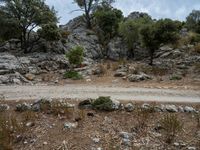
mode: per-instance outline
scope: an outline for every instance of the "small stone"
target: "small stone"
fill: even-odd
[[[146,103],[145,103],[140,107],[143,109],[148,110],[150,107],[150,105]]]
[[[28,122],[27,124],[26,122],[26,127],[32,127],[36,124],[33,122]]]
[[[35,75],[33,74],[29,74],[31,73],[25,75],[26,79],[31,80],[29,81],[33,81],[35,79]]]
[[[86,82],[91,82],[93,80],[89,79],[86,79]]]
[[[100,138],[93,138],[92,141],[93,139],[94,143],[98,144],[100,142]]]
[[[173,112],[171,113],[175,112],[178,112],[178,110],[176,106],[174,105],[166,105],[165,107],[168,112]]]
[[[43,142],[43,145],[47,145],[48,143],[47,142]]]
[[[179,143],[175,142],[174,145],[175,147],[179,147],[181,145]]]
[[[132,139],[133,137],[134,136],[130,133],[126,132],[120,132],[120,134],[119,134],[121,138],[128,139]]]
[[[130,139],[122,139],[122,144],[125,146],[131,146],[131,142]]]
[[[184,109],[184,111],[188,113],[193,113],[197,111],[192,107],[186,106]]]
[[[118,110],[120,107],[121,103],[120,102],[116,100],[112,100],[112,107],[114,110]]]
[[[86,99],[88,100],[81,101],[78,105],[78,107],[84,109],[88,109],[92,108],[92,101],[94,100],[90,99]]]
[[[75,123],[66,123],[64,124],[64,128],[69,129],[73,128],[77,128],[78,124],[77,122]]]
[[[16,111],[20,111],[21,112],[29,110],[31,110],[31,105],[26,103],[21,103],[23,104],[17,104],[16,107]]]
[[[132,103],[129,103],[125,105],[125,110],[128,112],[132,112],[134,109],[134,107]]]
[[[32,139],[31,138],[30,143],[35,143],[36,141],[36,139]]]
[[[125,77],[127,73],[125,72],[117,71],[114,75],[114,77]]]
[[[9,105],[5,104],[0,104],[0,112],[2,112],[8,110],[9,110],[10,106],[9,108]]]
[[[190,146],[192,147],[187,147],[188,150],[196,150],[196,147],[194,147]]]
[[[21,81],[19,79],[15,78],[13,79],[13,83],[20,85],[21,83]]]
[[[182,106],[178,106],[178,111],[182,113],[184,112],[184,108]]]

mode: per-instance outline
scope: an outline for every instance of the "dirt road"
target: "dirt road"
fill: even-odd
[[[200,102],[200,91],[184,90],[161,89],[145,88],[141,88],[133,87],[129,88],[119,87],[99,86],[89,85],[81,85],[83,84],[77,85],[78,84],[73,85],[69,84],[70,85],[60,86],[5,86],[0,86],[0,96],[6,100],[34,100],[40,98],[68,98],[77,99],[96,98],[99,96],[111,96],[111,98],[119,100],[127,100],[148,101],[171,102],[188,102],[186,103],[195,102]]]

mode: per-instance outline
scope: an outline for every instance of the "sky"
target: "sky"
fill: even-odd
[[[113,5],[113,7],[120,9],[123,13],[125,17],[126,16],[132,12],[137,11],[141,12],[145,12],[151,15],[153,19],[154,17],[155,19],[166,18],[170,18],[174,20],[179,20],[183,21],[193,9],[200,10],[200,0],[116,0],[116,1]],[[73,3],[73,0],[46,0],[46,3],[50,6],[54,6],[54,7],[58,13],[58,15],[60,18],[60,23],[58,24],[65,24],[70,20],[77,16],[81,15],[83,13],[79,11],[75,11],[73,12],[71,11],[76,10],[78,9],[77,5]]]

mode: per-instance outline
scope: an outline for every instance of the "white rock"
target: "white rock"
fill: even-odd
[[[178,112],[178,110],[176,106],[174,105],[166,105],[165,107],[168,112]]]
[[[69,129],[73,128],[77,128],[78,124],[77,122],[75,123],[70,123],[68,122],[64,124],[64,128]]]
[[[190,113],[196,112],[196,110],[192,107],[187,106],[184,108],[185,112]]]
[[[196,150],[196,147],[191,147],[193,146],[186,148],[189,150]]]
[[[125,109],[126,111],[131,112],[134,110],[134,105],[131,103],[129,103],[125,105]]]
[[[100,138],[94,138],[92,139],[96,144],[100,142]]]
[[[120,102],[116,100],[112,100],[112,108],[116,110],[118,110],[120,107],[121,103]]]

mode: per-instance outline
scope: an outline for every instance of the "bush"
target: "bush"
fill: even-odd
[[[94,109],[108,111],[112,111],[113,110],[112,103],[112,99],[111,101],[110,97],[100,97],[96,99],[92,104],[92,106]]]
[[[82,75],[75,71],[69,71],[64,74],[64,78],[72,79],[75,80],[79,80],[83,79]]]
[[[186,25],[190,30],[195,32],[200,33],[200,10],[193,10],[186,19],[187,19],[186,24]]]
[[[127,46],[129,50],[130,56],[128,57],[133,57],[134,55],[134,49],[136,48],[137,44],[137,43],[141,42],[139,40],[140,35],[139,32],[141,27],[146,24],[150,23],[152,21],[151,18],[140,18],[138,19],[133,20],[131,19],[124,21],[126,22],[121,22],[119,25],[118,33],[119,31],[119,33],[122,37],[126,43]]]
[[[81,65],[81,64],[83,61],[83,56],[84,48],[80,46],[76,46],[75,48],[71,49],[71,50],[67,55],[66,53],[66,57],[69,59],[69,63],[73,65]]]
[[[39,36],[47,40],[48,41],[58,41],[61,37],[61,33],[60,35],[59,29],[56,24],[50,23],[51,24],[46,24],[42,26],[42,28],[37,31]]]
[[[165,116],[163,116],[165,117],[160,120],[161,127],[162,126],[164,131],[163,134],[165,137],[165,142],[169,144],[171,144],[175,138],[175,137],[178,133],[179,132],[183,129],[183,123],[180,121],[179,120],[176,114],[169,114]]]

